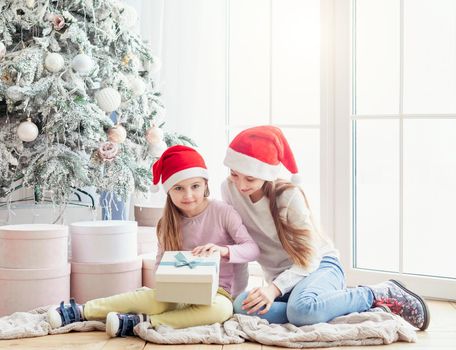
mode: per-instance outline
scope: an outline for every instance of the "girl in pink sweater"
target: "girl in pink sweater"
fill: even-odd
[[[205,162],[199,153],[190,147],[182,146],[174,146],[167,149],[153,167],[153,176],[154,184],[161,182],[168,195],[163,215],[157,226],[157,232],[159,244],[157,263],[165,251],[191,250],[195,256],[203,256],[218,251],[221,255],[219,278],[219,289],[212,305],[186,305],[183,309],[175,303],[160,302],[155,299],[155,290],[151,289],[135,291],[89,301],[84,305],[78,305],[71,299],[69,305],[62,304],[48,312],[48,319],[53,329],[73,322],[85,320],[106,319],[106,331],[111,337],[118,336],[133,335],[133,327],[141,321],[148,321],[155,327],[163,324],[176,328],[181,328],[223,322],[233,315],[232,299],[233,263],[244,263],[255,260],[259,254],[259,248],[247,232],[238,213],[230,206],[222,202],[209,200],[208,176]]]

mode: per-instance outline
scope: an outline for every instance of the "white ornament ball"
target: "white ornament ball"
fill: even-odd
[[[162,129],[154,125],[146,131],[145,137],[148,143],[152,145],[157,144],[163,141],[163,139],[164,133]]]
[[[138,17],[137,11],[132,6],[125,4],[121,4],[122,8],[121,11],[122,11],[120,20],[121,24],[128,28],[128,29],[132,29],[135,25],[137,23]]]
[[[147,61],[145,65],[145,69],[151,74],[154,74],[159,72],[161,68],[161,61],[157,56],[153,55],[152,58],[152,62],[148,61]]]
[[[24,96],[22,90],[19,86],[10,86],[6,91],[6,95],[7,97],[15,102],[20,101],[24,99]]]
[[[129,86],[135,96],[140,96],[144,94],[146,89],[146,85],[142,79],[138,77],[129,77]]]
[[[33,141],[37,138],[39,131],[37,125],[33,123],[30,119],[27,119],[27,121],[21,122],[18,127],[17,130],[17,134],[20,139],[25,142],[29,142]]]
[[[26,0],[26,6],[30,9],[32,9],[35,5],[35,0]]]
[[[108,140],[114,143],[118,144],[122,143],[126,140],[127,134],[126,130],[122,125],[118,124],[108,130]]]
[[[4,42],[0,42],[0,60],[5,57],[6,53],[6,48],[4,44],[2,43]]]
[[[121,96],[118,91],[113,88],[107,87],[109,88],[104,88],[100,90],[95,94],[95,98],[97,102],[97,103],[102,110],[109,113],[116,110],[120,106],[121,102]]]
[[[74,70],[82,75],[85,75],[89,73],[92,69],[94,65],[94,63],[91,57],[85,54],[78,54],[73,58],[72,63],[72,67]]]
[[[160,157],[163,153],[168,147],[166,143],[163,141],[160,142],[156,144],[153,144],[149,145],[149,154],[154,157]]]
[[[45,61],[45,68],[51,72],[57,72],[61,70],[64,66],[64,58],[58,53],[50,53],[46,56]]]

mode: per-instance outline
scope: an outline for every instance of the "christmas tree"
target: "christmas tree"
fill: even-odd
[[[160,117],[162,106],[159,93],[154,86],[153,77],[158,68],[158,61],[152,54],[150,49],[132,30],[137,20],[137,13],[132,7],[115,0],[0,0],[0,198],[8,196],[20,179],[23,186],[33,186],[38,200],[43,193],[48,193],[55,203],[67,203],[76,189],[92,185],[99,191],[110,191],[125,199],[133,190],[147,191],[151,181],[150,164],[172,143],[193,143],[183,135],[163,134]]]

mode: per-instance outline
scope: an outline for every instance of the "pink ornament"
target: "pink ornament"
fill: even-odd
[[[59,15],[54,15],[52,19],[53,25],[55,30],[59,30],[63,28],[65,24],[65,21],[63,17]]]
[[[126,130],[122,125],[118,124],[108,130],[108,140],[115,143],[119,144],[124,142],[126,139],[127,134]]]
[[[25,142],[30,142],[34,141],[37,137],[39,133],[39,131],[37,125],[32,122],[31,118],[27,118],[27,120],[20,123],[16,131],[19,138],[21,140]]]
[[[109,141],[101,144],[98,150],[98,152],[102,160],[105,161],[110,162],[114,160],[118,154],[120,150],[118,145],[115,143]]]
[[[157,144],[163,141],[163,138],[164,134],[162,129],[154,125],[146,131],[146,133],[145,137],[148,143],[152,145]]]

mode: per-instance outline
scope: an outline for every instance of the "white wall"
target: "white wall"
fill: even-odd
[[[223,166],[223,159],[228,141],[239,131],[249,126],[272,123],[281,127],[289,139],[305,180],[305,188],[318,215],[320,191],[320,113],[320,50],[320,4],[318,0],[301,1],[297,0],[191,0],[165,0],[163,6],[161,50],[162,68],[160,76],[160,86],[166,108],[166,129],[186,134],[195,140],[207,162],[211,176],[211,192],[215,197],[219,197],[219,186],[229,171]],[[149,14],[143,14],[142,20],[149,21]]]
[[[218,196],[221,179],[220,169],[223,168],[222,159],[227,141],[225,128],[226,108],[226,16],[224,0],[194,0],[190,1],[166,0],[164,8],[163,28],[162,67],[160,85],[166,109],[165,120],[165,129],[175,131],[189,136],[198,144],[199,149],[206,161],[210,175],[210,187],[213,195]]]

